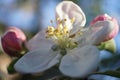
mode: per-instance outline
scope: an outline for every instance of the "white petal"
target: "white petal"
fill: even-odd
[[[102,75],[98,74],[96,75],[92,75],[87,79],[90,80],[120,80],[120,78],[110,76],[106,75]]]
[[[114,28],[114,24],[110,21],[100,21],[96,23],[92,26],[93,31],[95,30],[96,28],[96,32],[93,32],[93,33],[93,35],[88,39],[91,40],[91,43],[96,44],[98,44],[105,40],[109,35],[113,29]]]
[[[83,31],[83,32],[82,36],[77,35],[75,39],[76,39],[76,40],[79,44],[79,46],[82,46],[88,44],[86,45],[91,44],[99,44],[107,38],[113,29],[113,27],[114,27],[112,22],[110,21],[100,21],[96,23],[92,26],[85,29],[87,30]]]
[[[61,63],[59,68],[62,73],[67,76],[74,77],[78,77],[82,78],[86,76],[90,73],[91,73],[91,71],[95,70],[98,64],[99,60],[99,51],[96,47],[92,46],[85,46],[79,49],[75,49],[70,53],[69,53],[62,58]]]
[[[45,30],[44,30],[42,31],[41,31],[35,35],[32,39],[27,42],[26,41],[26,45],[29,50],[33,50],[38,49],[41,47],[47,48],[45,47],[51,47],[53,44],[53,42],[45,38]]]
[[[82,31],[82,35],[78,34],[77,33],[74,39],[75,39],[75,42],[77,42],[79,47],[80,47],[91,44],[89,41],[89,39],[92,33],[93,33],[91,29],[90,31],[90,27],[86,27],[88,28],[83,28]]]
[[[73,26],[74,26],[73,30],[71,31],[75,31],[79,30],[80,25],[81,26],[84,26],[86,22],[86,18],[85,15],[80,7],[76,4],[71,1],[65,1],[61,2],[61,3],[57,5],[56,10],[57,18],[58,16],[61,20],[66,19],[67,19],[66,23],[65,23],[69,29],[72,29],[71,22],[70,24],[70,19],[75,18],[75,21]]]
[[[42,72],[50,68],[59,62],[59,60],[61,56],[57,51],[52,51],[51,49],[41,48],[33,51],[31,51],[27,53],[21,58],[20,59],[15,65],[14,67],[16,70],[17,71],[21,73],[37,73]]]

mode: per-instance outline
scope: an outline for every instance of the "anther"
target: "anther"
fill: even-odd
[[[64,19],[64,21],[67,21],[67,19]]]
[[[68,37],[71,38],[72,38],[76,36],[77,35],[73,34]]]
[[[75,18],[74,17],[71,19],[71,23],[74,23],[75,22]]]

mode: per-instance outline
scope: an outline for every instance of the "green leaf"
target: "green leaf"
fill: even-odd
[[[9,74],[13,74],[16,73],[16,72],[14,68],[14,64],[18,61],[18,58],[15,59],[11,62],[7,68],[7,70]]]
[[[114,39],[111,39],[111,40],[104,42],[103,42],[97,47],[101,50],[106,50],[112,52],[110,53],[115,53],[116,51],[116,45]]]
[[[114,77],[120,78],[120,71],[117,71],[110,70],[103,72],[97,72],[92,74],[97,74],[106,75]]]
[[[36,75],[27,74],[22,77],[22,80],[87,80],[87,78],[83,79],[80,79],[76,78],[78,79],[68,77],[63,75],[62,75],[57,66],[55,66],[53,67],[39,75],[35,76]]]
[[[120,67],[116,69],[116,71],[120,71]]]
[[[112,57],[102,60],[100,64],[99,69],[100,71],[104,71],[102,72],[95,72],[94,74],[108,75],[109,76],[120,78],[120,64],[119,63],[120,59],[120,55],[113,55]],[[108,70],[110,69],[115,69],[113,70]]]
[[[99,50],[104,50],[105,46],[105,44],[101,43],[98,47]]]
[[[58,68],[56,67],[54,67],[46,71],[40,75],[36,76],[28,74],[23,76],[22,80],[53,80],[54,78],[62,76],[62,75]]]

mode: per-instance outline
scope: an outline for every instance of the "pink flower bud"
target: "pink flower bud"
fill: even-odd
[[[100,15],[98,16],[94,19],[93,20],[90,24],[91,26],[97,22],[100,21],[104,21],[109,20],[113,22],[114,26],[114,28],[111,32],[108,37],[105,37],[107,38],[103,41],[111,40],[110,39],[114,38],[117,34],[119,30],[119,26],[117,20],[115,18],[108,16],[110,15],[105,14],[104,15]]]
[[[23,49],[23,44],[26,40],[26,37],[22,31],[18,28],[14,27],[10,27],[10,29],[9,27],[5,34],[1,37],[1,41],[2,47],[4,52],[11,56],[18,56],[19,55],[19,51],[20,53]]]

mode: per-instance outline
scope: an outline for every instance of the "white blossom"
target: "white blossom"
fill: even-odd
[[[26,43],[27,47],[30,51],[27,53],[21,58],[18,61],[15,65],[14,68],[15,66],[16,71],[23,73],[36,73],[43,72],[48,69],[57,64],[58,64],[59,69],[64,75],[72,77],[85,77],[97,68],[99,61],[99,56],[100,52],[96,46],[95,45],[95,44],[99,44],[102,40],[103,41],[106,36],[112,31],[113,27],[113,25],[111,21],[103,21],[95,23],[92,27],[85,28],[84,26],[86,22],[86,18],[84,13],[80,7],[76,4],[70,1],[64,1],[57,5],[56,10],[56,19],[57,24],[56,28],[53,26],[47,26],[49,27],[45,30],[40,31],[40,32],[29,41]],[[98,30],[95,32],[96,28]]]

